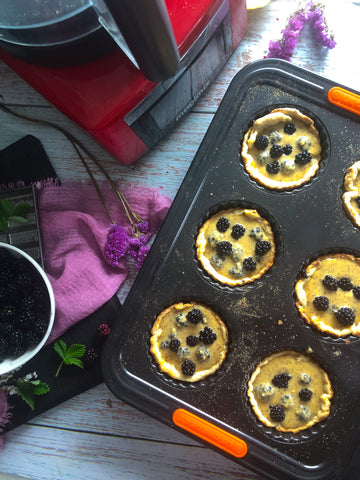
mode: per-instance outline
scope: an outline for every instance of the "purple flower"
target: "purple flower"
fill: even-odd
[[[139,248],[136,259],[136,269],[139,271],[141,268],[148,253],[150,249],[150,247],[146,245],[144,245]]]
[[[293,53],[298,41],[298,37],[303,28],[305,23],[308,21],[313,28],[316,40],[320,42],[323,45],[332,48],[336,45],[333,34],[329,34],[328,29],[323,10],[324,6],[319,3],[315,4],[312,0],[306,4],[305,8],[297,11],[291,16],[285,29],[281,30],[282,38],[278,41],[270,41],[267,57],[270,58],[279,58],[289,61]]]
[[[128,236],[125,230],[121,225],[114,224],[110,226],[110,233],[109,233],[105,250],[105,255],[110,265],[114,266],[118,266],[120,259],[124,257],[127,252],[128,248]]]
[[[149,229],[149,223],[147,221],[143,221],[143,222],[137,224],[136,226],[140,232],[144,234],[148,233]]]

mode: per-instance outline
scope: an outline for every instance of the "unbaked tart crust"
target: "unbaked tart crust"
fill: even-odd
[[[295,108],[277,108],[266,115],[255,120],[252,126],[245,134],[242,145],[241,154],[245,168],[249,175],[259,183],[271,189],[282,190],[289,190],[307,183],[316,173],[319,169],[321,157],[321,147],[319,134],[312,119]]]
[[[337,337],[342,337],[350,335],[360,336],[360,258],[346,253],[339,253],[320,257],[306,267],[305,278],[299,279],[295,285],[296,305],[300,314],[307,322],[320,330],[331,334]]]
[[[360,227],[360,161],[356,161],[352,166],[350,166],[345,175],[344,182],[344,192],[342,196],[344,208],[353,222],[356,226]]]
[[[304,430],[325,419],[330,414],[330,401],[333,395],[332,387],[327,374],[310,356],[293,351],[283,351],[271,355],[259,363],[252,374],[248,384],[248,396],[252,407],[259,420],[267,426],[274,428],[278,431],[295,433]]]
[[[192,302],[188,303],[176,303],[162,311],[155,321],[151,331],[150,350],[161,371],[176,379],[188,382],[195,382],[203,379],[217,371],[225,359],[228,349],[228,332],[223,320],[210,308],[198,303]]]
[[[226,285],[234,286],[249,283],[261,277],[273,264],[275,255],[275,244],[273,231],[268,221],[259,214],[257,210],[244,208],[231,208],[217,213],[207,220],[200,229],[196,241],[196,254],[202,266],[213,278]]]

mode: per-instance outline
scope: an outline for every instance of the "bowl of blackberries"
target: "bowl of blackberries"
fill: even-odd
[[[32,257],[22,250],[9,244],[0,242],[0,375],[10,372],[22,366],[37,354],[44,345],[50,334],[53,325],[55,313],[55,305],[54,294],[49,280],[43,269]]]

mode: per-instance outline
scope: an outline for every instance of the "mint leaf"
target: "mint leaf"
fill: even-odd
[[[8,230],[7,218],[0,216],[0,230],[5,232],[9,231]]]
[[[9,200],[5,199],[4,199],[0,201],[0,214],[3,216],[8,218],[9,217],[15,214],[15,206]]]
[[[83,363],[81,359],[85,352],[86,347],[82,344],[73,344],[68,347],[63,340],[59,340],[55,342],[54,347],[55,351],[59,354],[62,360],[55,375],[57,377],[59,373],[63,364],[70,365],[74,365],[83,368]]]
[[[6,199],[2,199],[4,200],[0,200],[0,230],[7,232],[8,230],[8,221],[11,220],[21,223],[25,223],[29,221],[26,218],[27,211],[29,210],[29,204],[23,203],[19,204],[15,207],[13,203]]]
[[[29,204],[25,203],[21,203],[16,206],[15,209],[14,215],[17,217],[21,217],[26,220],[25,218],[28,212],[30,207]]]
[[[40,395],[44,394],[48,392],[50,388],[47,384],[38,380],[27,381],[23,380],[19,380],[16,384],[18,389],[18,393],[25,402],[29,405],[32,410],[34,410],[34,406],[35,402],[34,396]]]

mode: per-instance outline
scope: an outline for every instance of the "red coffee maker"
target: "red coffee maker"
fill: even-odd
[[[2,0],[0,15],[0,58],[55,106],[86,131],[123,164],[132,164],[155,144],[178,123],[221,70],[241,40],[247,28],[246,0],[27,0],[25,9],[23,0]]]

